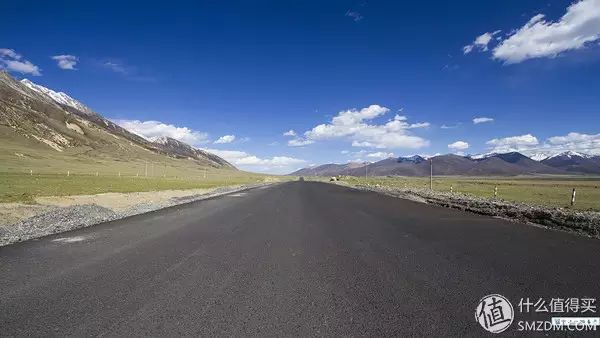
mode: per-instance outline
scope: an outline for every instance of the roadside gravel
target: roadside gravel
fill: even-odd
[[[550,228],[576,233],[590,237],[600,238],[600,212],[582,211],[531,205],[505,201],[501,199],[493,200],[457,193],[441,192],[424,189],[388,187],[380,185],[351,185],[343,181],[336,183],[361,190],[372,191],[404,199],[467,211],[479,214],[493,216],[515,221],[535,224]]]
[[[163,200],[158,199],[154,202],[147,202],[130,205],[126,208],[109,208],[95,204],[81,204],[62,207],[57,206],[49,207],[50,210],[15,223],[6,225],[0,225],[0,246],[71,230],[148,212],[169,207],[215,197],[248,189],[272,184],[271,182],[251,185],[244,185],[232,187],[225,187],[186,196],[178,196]]]

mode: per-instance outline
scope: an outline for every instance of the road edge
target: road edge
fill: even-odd
[[[493,201],[457,193],[453,194],[412,189],[405,189],[368,185],[354,185],[341,181],[329,182],[330,183],[362,191],[369,191],[393,197],[431,205],[459,210],[481,215],[504,219],[508,221],[530,225],[546,229],[560,231],[600,240],[600,213],[567,211],[556,208],[548,208],[499,200]]]
[[[281,182],[266,182],[264,183],[252,184],[230,187],[220,187],[211,192],[185,197],[178,200],[173,198],[168,202],[162,205],[150,205],[145,208],[132,208],[121,212],[117,212],[94,204],[78,205],[58,208],[42,214],[34,216],[16,223],[0,227],[0,247],[23,242],[48,236],[101,224],[130,217],[161,211],[171,208],[241,192],[257,188],[274,185]]]

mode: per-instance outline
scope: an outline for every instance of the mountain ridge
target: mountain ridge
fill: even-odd
[[[151,141],[132,133],[100,115],[84,104],[68,95],[36,84],[26,79],[19,81],[4,71],[0,71],[0,139],[3,143],[1,151],[4,158],[8,158],[12,164],[12,170],[18,169],[18,161],[14,158],[15,154],[26,156],[23,152],[31,151],[30,161],[34,163],[34,158],[55,158],[60,152],[62,157],[69,157],[90,162],[96,157],[111,159],[121,162],[125,160],[134,160],[149,156],[166,156],[173,159],[185,159],[194,161],[197,165],[218,168],[236,169],[229,162],[215,155],[176,140],[176,145],[172,142],[169,146]],[[89,159],[85,154],[94,154]]]
[[[329,170],[310,170],[311,168],[304,168],[289,174],[296,176],[334,176],[338,175],[361,176],[367,175],[372,176],[428,176],[430,172],[430,159],[433,163],[433,170],[435,175],[478,176],[506,176],[548,174],[556,175],[567,174],[600,174],[600,156],[577,157],[571,153],[569,159],[575,158],[576,163],[566,163],[559,157],[554,157],[555,161],[536,161],[518,152],[510,152],[506,153],[496,153],[478,157],[449,154],[435,156],[428,159],[418,156],[391,158],[368,164],[366,169],[364,163],[361,168],[347,168],[340,164],[327,164],[312,168],[327,168]],[[323,172],[323,175],[317,175],[316,172]]]

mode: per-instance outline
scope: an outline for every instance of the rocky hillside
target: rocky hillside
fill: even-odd
[[[218,156],[196,149],[184,143],[172,139],[152,142],[130,132],[110,121],[75,99],[64,93],[51,90],[27,80],[18,81],[5,72],[0,71],[0,143],[0,157],[4,162],[3,171],[21,171],[20,165],[44,167],[47,163],[57,163],[61,161],[89,163],[108,161],[116,162],[141,161],[164,162],[168,160],[186,160],[179,165],[189,167],[193,165],[205,167],[234,169],[232,165]]]
[[[568,151],[547,158],[541,161],[544,164],[572,173],[577,173],[600,174],[600,156],[592,156],[576,152]]]

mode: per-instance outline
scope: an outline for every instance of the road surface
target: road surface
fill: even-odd
[[[502,294],[514,303],[515,312],[519,298],[599,297],[599,275],[600,241],[535,227],[322,183],[291,182],[193,203],[0,248],[0,336],[124,336],[200,336],[308,336],[479,335],[486,333],[473,318],[479,298],[492,293]]]

